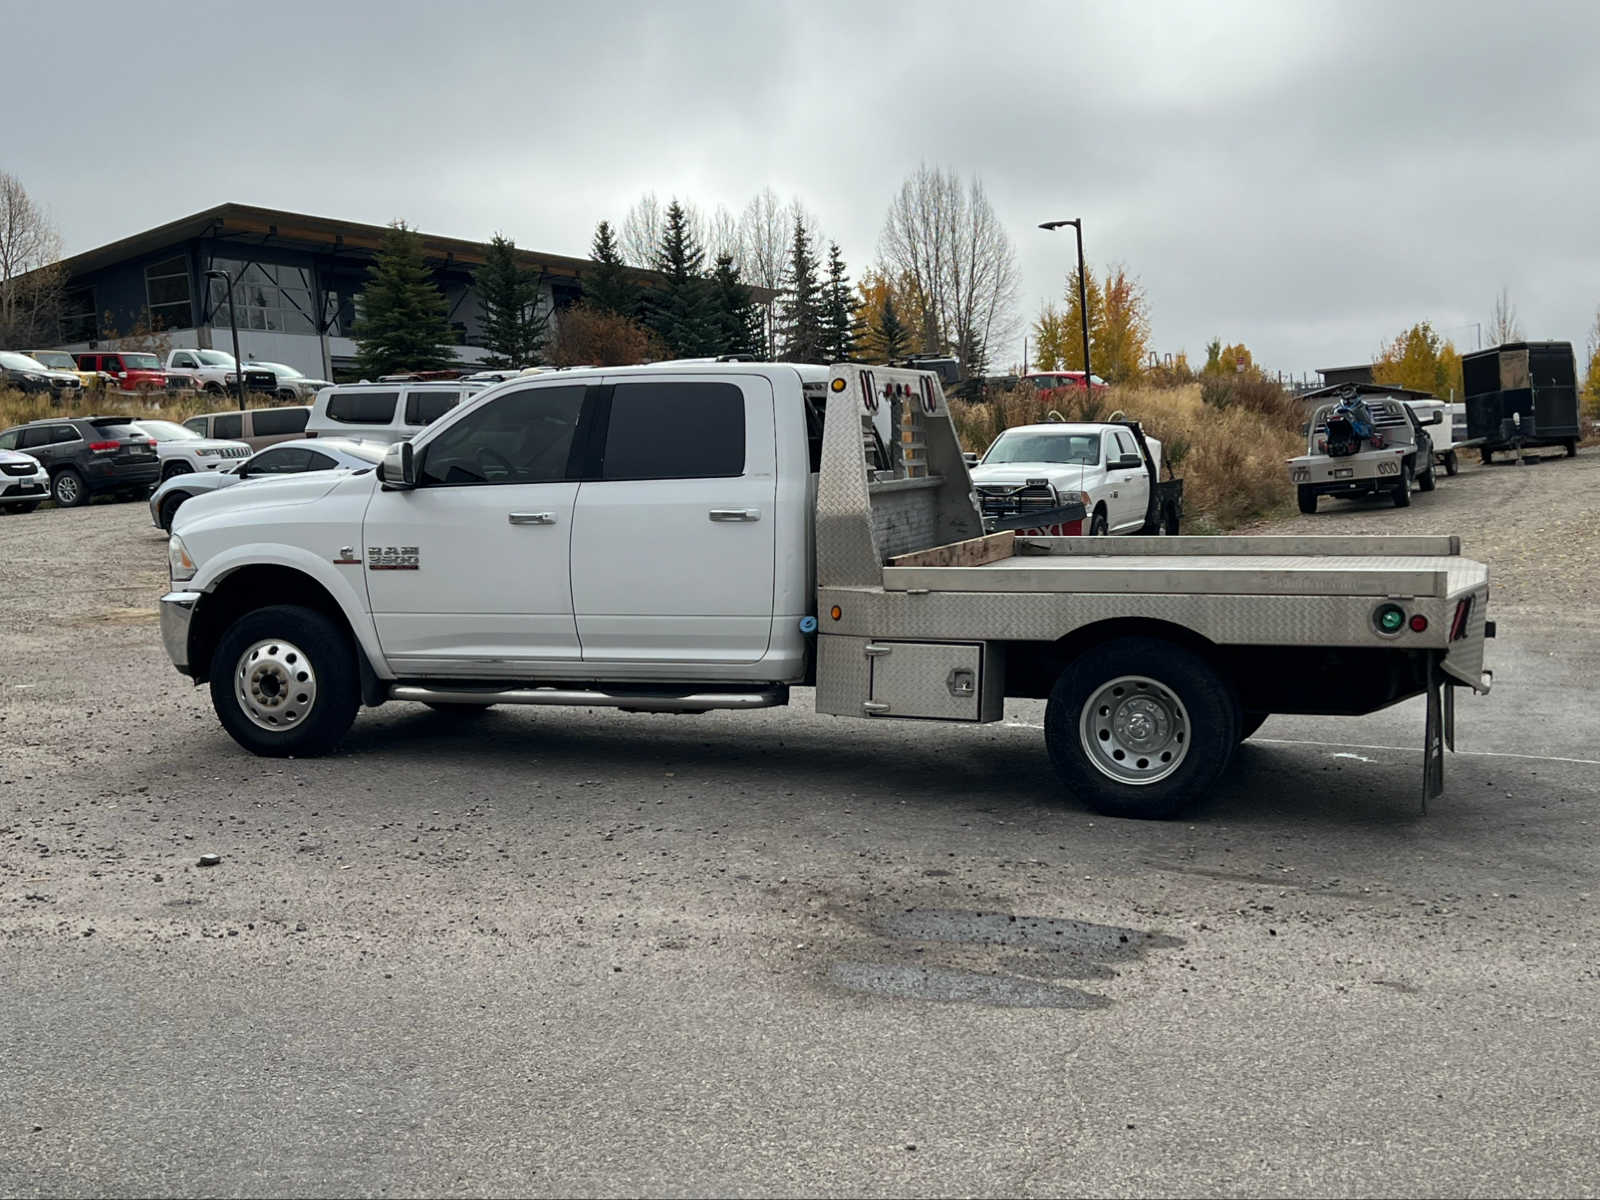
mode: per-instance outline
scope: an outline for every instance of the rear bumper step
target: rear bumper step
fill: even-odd
[[[606,707],[638,712],[695,713],[718,709],[749,709],[780,706],[788,702],[788,688],[780,685],[765,688],[718,691],[700,691],[645,688],[582,689],[547,687],[506,689],[468,686],[434,687],[412,684],[396,684],[389,690],[389,700],[450,704],[502,704]]]

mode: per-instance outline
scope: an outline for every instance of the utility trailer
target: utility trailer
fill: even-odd
[[[1574,354],[1570,342],[1518,342],[1461,356],[1468,435],[1479,440],[1482,463],[1491,463],[1494,452],[1544,446],[1561,446],[1568,457],[1574,456],[1581,436],[1579,395]]]
[[[932,373],[880,367],[701,362],[565,372],[491,387],[390,451],[373,475],[289,477],[193,500],[179,515],[169,549],[174,589],[161,603],[163,641],[179,671],[207,683],[227,732],[258,755],[317,755],[337,746],[362,704],[408,701],[461,710],[510,703],[680,713],[786,705],[792,685],[814,684],[817,712],[870,720],[1001,721],[1006,697],[1044,698],[1047,751],[1069,793],[1103,813],[1165,818],[1207,795],[1239,744],[1271,713],[1360,714],[1425,695],[1424,798],[1439,794],[1457,686],[1486,693],[1487,571],[1449,538],[1076,538],[987,533],[940,386]],[[688,409],[704,414],[691,440],[676,436]]]

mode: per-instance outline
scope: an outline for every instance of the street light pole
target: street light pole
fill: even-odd
[[[242,411],[245,407],[244,375],[238,337],[236,309],[234,303],[231,275],[228,271],[214,268],[204,271],[207,278],[217,277],[222,278],[225,282],[228,299],[237,392],[238,409]]]
[[[1075,229],[1077,238],[1078,278],[1082,332],[1082,345],[1084,368],[1084,385],[1086,393],[1090,388],[1091,369],[1090,364],[1090,346],[1089,317],[1087,306],[1086,277],[1081,218],[1040,223],[1039,228],[1050,232],[1064,225],[1072,225]]]

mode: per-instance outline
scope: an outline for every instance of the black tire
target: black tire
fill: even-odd
[[[223,386],[215,381],[212,381],[205,384],[203,389],[206,394],[213,395],[221,395],[225,392]]]
[[[1400,508],[1411,506],[1412,469],[1410,463],[1402,464],[1401,476],[1399,481],[1391,491],[1392,500],[1395,507]]]
[[[1108,519],[1104,510],[1097,508],[1091,517],[1089,531],[1089,536],[1108,536]]]
[[[1418,476],[1417,480],[1420,491],[1425,492],[1432,492],[1436,486],[1436,468],[1430,459],[1427,470]]]
[[[193,472],[193,468],[187,463],[180,460],[174,460],[162,466],[161,480],[164,481],[174,476]]]
[[[1239,740],[1240,714],[1232,689],[1201,656],[1183,647],[1157,638],[1123,637],[1099,644],[1068,664],[1051,690],[1045,717],[1046,742],[1053,766],[1068,791],[1095,811],[1111,816],[1146,819],[1170,819],[1205,796],[1225,768]],[[1187,714],[1187,728],[1180,732],[1177,766],[1164,776],[1147,782],[1130,782],[1114,777],[1097,763],[1103,756],[1086,748],[1085,740],[1099,744],[1080,728],[1084,719],[1096,720],[1096,713],[1085,711],[1101,690],[1121,686],[1118,681],[1131,676],[1139,677],[1178,700]],[[1132,699],[1138,699],[1147,683],[1131,683]],[[1169,727],[1179,732],[1176,720]]]
[[[4,506],[2,511],[6,513],[13,513],[21,515],[33,512],[39,507],[40,501],[35,500]]]
[[[424,701],[424,706],[434,711],[451,715],[474,715],[485,712],[495,706],[489,702],[450,702],[436,701],[432,702]]]
[[[1239,738],[1240,743],[1246,741],[1258,731],[1271,714],[1263,712],[1244,711],[1241,716]]]
[[[275,398],[286,403],[293,403],[297,398],[297,394],[291,390],[281,390],[275,393]]]
[[[1493,451],[1486,446],[1480,449],[1480,457],[1482,465],[1490,465],[1493,461]]]
[[[162,529],[170,533],[176,515],[179,509],[186,500],[190,498],[190,494],[179,491],[174,491],[165,496],[158,508],[158,519]]]
[[[1578,444],[1577,439],[1568,439],[1563,442],[1566,457],[1575,457],[1577,452]]]
[[[352,725],[360,702],[356,649],[344,628],[324,614],[300,606],[280,605],[254,610],[238,618],[223,635],[215,651],[210,672],[210,687],[214,708],[227,732],[245,749],[264,757],[313,757],[333,750]],[[264,715],[292,724],[282,730],[264,727],[247,714],[240,694],[254,680],[253,692]],[[298,711],[293,707],[297,696],[309,696],[309,706]],[[251,677],[244,674],[251,663],[259,663]],[[306,683],[313,685],[306,693],[292,690]]]
[[[1447,477],[1453,477],[1458,474],[1459,466],[1459,460],[1455,450],[1447,451],[1444,457],[1444,464]]]
[[[76,469],[68,467],[62,470],[52,479],[52,498],[58,507],[67,508],[77,507],[87,503],[90,498],[90,493],[81,474]]]
[[[1299,485],[1298,490],[1298,503],[1299,511],[1303,514],[1313,514],[1317,511],[1319,495],[1314,488],[1308,485]]]

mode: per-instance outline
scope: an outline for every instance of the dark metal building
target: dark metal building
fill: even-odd
[[[387,228],[230,202],[68,258],[63,343],[67,349],[86,350],[127,337],[154,333],[169,345],[229,348],[230,314],[225,283],[205,276],[207,269],[225,269],[233,279],[236,318],[243,358],[286,363],[314,376],[330,378],[353,370],[356,350],[350,335],[358,295]],[[456,356],[466,363],[482,360],[480,312],[471,277],[487,255],[488,244],[420,233],[425,256],[444,295],[457,337]],[[518,249],[523,265],[545,273],[543,303],[556,313],[582,296],[582,277],[593,265],[591,260]],[[639,271],[640,282],[650,287],[655,273]]]

